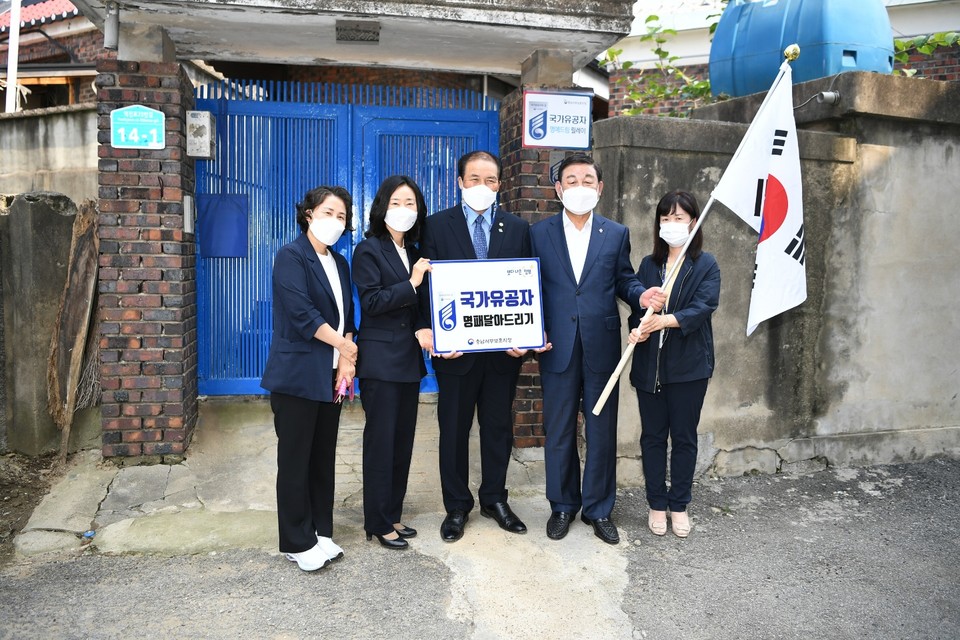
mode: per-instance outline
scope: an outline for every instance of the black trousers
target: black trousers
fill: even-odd
[[[308,550],[317,544],[317,536],[332,537],[333,515],[335,476],[335,454],[341,406],[335,403],[320,402],[278,393],[271,393],[271,400],[275,429],[278,439],[277,466],[277,500],[279,531],[279,548],[282,553],[297,553]]]
[[[484,506],[507,500],[506,476],[513,445],[513,422],[512,409],[519,369],[505,373],[494,368],[489,357],[497,354],[478,354],[478,361],[466,375],[436,374],[438,384],[439,466],[444,506],[448,512],[455,509],[470,511],[475,503],[469,484],[469,436],[475,412],[478,418],[481,460],[481,482],[478,494],[480,504]]]
[[[691,491],[698,451],[697,429],[709,379],[687,382],[663,384],[659,393],[650,393],[638,390],[637,394],[641,421],[641,434],[640,441],[648,504],[651,509],[683,512],[691,499]],[[670,487],[668,492],[666,485],[667,459],[667,441],[669,437],[670,443]]]
[[[361,399],[366,418],[363,436],[363,482],[364,528],[369,533],[384,535],[393,531],[393,523],[401,522],[403,507],[412,455],[419,399],[419,382],[402,383],[368,379],[360,379]]]

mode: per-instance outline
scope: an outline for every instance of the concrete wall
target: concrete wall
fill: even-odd
[[[14,195],[36,191],[48,191],[62,193],[76,202],[97,198],[97,136],[96,105],[89,104],[76,106],[34,110],[13,114],[0,114],[0,146],[3,150],[3,160],[0,164],[0,194]]]
[[[13,198],[8,208],[0,206],[0,265],[2,269],[3,351],[0,355],[4,372],[2,393],[4,401],[0,435],[0,452],[10,450],[33,455],[54,451],[59,448],[60,434],[47,409],[47,365],[53,332],[66,278],[73,223],[77,210],[74,202],[59,193],[29,193]],[[93,407],[75,415],[70,444],[71,450],[99,445],[99,410]]]
[[[960,114],[948,107],[960,101],[960,85],[861,73],[841,75],[835,85],[844,97],[841,106],[797,110],[803,175],[808,293],[805,304],[764,324],[748,339],[745,334],[756,239],[750,228],[717,203],[704,226],[706,249],[718,257],[722,273],[721,305],[713,318],[718,360],[700,424],[700,470],[725,475],[793,468],[921,460],[936,455],[960,456],[960,413],[956,395],[957,339],[960,335],[960,232],[955,221],[955,204],[960,198]],[[640,116],[615,118],[595,124],[595,154],[604,170],[605,191],[600,206],[631,227],[634,263],[652,250],[653,207],[664,192],[680,187],[694,192],[703,207],[747,127],[718,121],[661,119]],[[620,480],[629,484],[639,479],[639,419],[634,392],[624,375],[620,400]],[[712,106],[698,115],[749,122],[763,95]],[[795,86],[795,104],[828,87],[825,80]]]

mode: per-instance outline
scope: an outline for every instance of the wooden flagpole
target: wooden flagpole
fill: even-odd
[[[630,358],[636,345],[629,342],[616,368],[612,374],[592,410],[593,415],[599,415],[618,381],[623,370]],[[711,195],[682,249],[680,255],[671,268],[665,279],[665,283],[671,281],[682,262],[690,244],[706,218],[715,200]],[[653,307],[647,307],[644,318],[651,316],[654,312]]]

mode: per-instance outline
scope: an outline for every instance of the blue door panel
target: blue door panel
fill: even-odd
[[[457,185],[457,161],[463,154],[476,150],[485,150],[496,154],[498,145],[499,114],[494,111],[421,110],[417,109],[360,107],[355,110],[353,138],[355,147],[361,149],[364,160],[362,167],[355,167],[354,183],[360,185],[364,213],[368,212],[380,183],[389,175],[402,174],[411,177],[421,187],[430,214],[459,203],[459,191]],[[437,392],[437,384],[429,357],[424,356],[428,373],[421,383],[421,392]]]
[[[272,263],[277,250],[300,233],[295,221],[295,205],[307,190],[323,184],[344,186],[354,195],[354,234],[345,234],[335,248],[349,259],[366,228],[365,214],[382,179],[399,172],[410,176],[421,186],[431,212],[454,205],[459,199],[456,184],[456,159],[474,149],[497,151],[499,123],[495,104],[479,110],[490,102],[473,93],[333,85],[241,82],[219,90],[217,98],[206,98],[215,92],[202,89],[195,108],[212,112],[216,119],[216,158],[197,162],[197,195],[246,195],[248,251],[245,257],[208,257],[197,251],[199,392],[203,395],[245,395],[266,393],[259,384],[272,336]],[[367,105],[374,102],[401,104],[448,104],[454,108],[432,109]],[[432,371],[422,386],[423,391],[437,390]]]

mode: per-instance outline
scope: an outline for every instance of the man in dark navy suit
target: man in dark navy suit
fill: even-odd
[[[502,529],[515,533],[526,533],[526,526],[513,512],[507,502],[506,476],[513,445],[512,407],[523,352],[513,349],[505,352],[461,353],[457,352],[434,356],[432,361],[438,384],[439,460],[441,485],[446,516],[441,526],[441,536],[444,541],[455,542],[463,536],[464,528],[475,502],[469,484],[469,435],[476,411],[480,432],[481,480],[478,495],[482,515],[495,519]],[[436,213],[427,218],[421,246],[421,254],[432,261],[507,258],[525,258],[531,255],[528,223],[516,216],[498,209],[495,196],[500,186],[501,164],[497,157],[487,152],[476,151],[465,155],[458,161],[458,183],[462,193],[462,204]],[[432,351],[433,339],[430,323],[429,289],[424,285],[421,295],[421,328],[416,333],[421,346]]]
[[[593,212],[603,188],[600,167],[586,154],[573,154],[561,162],[555,187],[564,211],[531,227],[532,254],[540,259],[545,333],[553,348],[539,356],[543,401],[545,448],[546,493],[553,512],[545,528],[550,539],[561,539],[567,534],[571,520],[582,508],[581,519],[593,527],[596,536],[610,544],[619,543],[619,534],[610,517],[616,499],[617,395],[616,389],[598,417],[591,412],[620,358],[621,326],[617,297],[639,312],[640,307],[661,307],[664,301],[661,287],[643,288],[631,266],[628,228]],[[584,412],[584,434],[587,446],[582,482],[577,442],[577,413]]]

